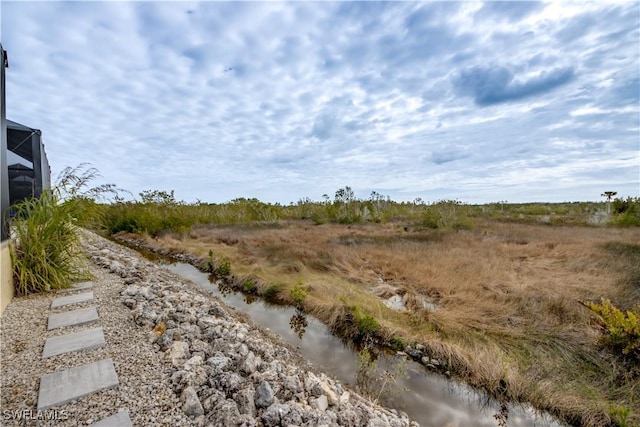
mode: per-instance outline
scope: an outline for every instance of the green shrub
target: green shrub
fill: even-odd
[[[631,414],[631,409],[625,406],[617,406],[609,409],[609,413],[616,425],[622,427],[638,427],[638,424],[630,420]]]
[[[404,338],[399,336],[393,336],[389,341],[389,345],[393,350],[398,351],[402,351],[404,350],[406,346],[406,342]]]
[[[621,214],[617,215],[613,221],[615,225],[623,227],[640,226],[640,212],[636,213],[630,212],[628,211]]]
[[[380,326],[376,319],[371,315],[365,312],[358,306],[351,307],[351,312],[359,333],[361,337],[368,338],[373,337],[379,330]]]
[[[296,283],[290,291],[290,297],[296,306],[300,308],[304,307],[304,302],[307,296],[307,291],[303,284],[302,280],[303,279],[299,278]]]
[[[429,206],[423,211],[421,221],[421,226],[429,228],[447,230],[451,230],[472,229],[475,225],[473,220],[470,216],[470,208],[464,205],[460,202],[456,200],[446,200],[435,203]]]
[[[250,279],[245,280],[243,284],[242,285],[242,290],[247,293],[255,293],[257,289],[257,285],[255,281],[256,280]]]
[[[212,250],[210,250],[208,256],[209,254],[209,260],[207,261],[208,267],[209,272],[215,277],[221,279],[228,277],[231,273],[231,266],[230,261],[226,258],[221,259],[223,260],[217,261],[214,258],[214,254]]]
[[[612,210],[615,215],[612,221],[616,226],[640,226],[640,198],[636,198],[628,197],[627,199],[615,198],[612,203]]]
[[[440,227],[440,223],[439,216],[436,209],[428,208],[423,214],[421,224],[422,226],[427,228],[436,229]]]
[[[640,305],[636,305],[630,310],[624,312],[615,306],[607,299],[602,299],[600,304],[588,302],[580,301],[584,306],[588,308],[596,314],[600,323],[605,328],[606,333],[601,340],[601,344],[613,350],[624,358],[629,359],[635,362],[640,362]]]

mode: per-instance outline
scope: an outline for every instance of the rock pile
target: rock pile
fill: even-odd
[[[94,262],[121,276],[125,280],[121,295],[123,304],[130,309],[136,324],[149,330],[148,337],[165,362],[173,390],[180,398],[182,409],[197,425],[210,426],[418,426],[405,414],[385,409],[346,389],[343,385],[322,373],[314,373],[308,364],[290,347],[276,337],[247,320],[192,284],[146,261],[126,248],[111,244],[95,248],[90,252]]]

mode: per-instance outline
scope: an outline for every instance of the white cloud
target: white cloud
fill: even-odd
[[[175,189],[178,198],[218,202],[241,196],[288,203],[305,196],[316,198],[349,184],[363,197],[373,189],[405,200],[455,198],[471,201],[501,201],[508,187],[511,201],[525,201],[545,186],[554,185],[550,200],[597,199],[596,187],[616,188],[620,194],[638,195],[637,131],[639,124],[637,63],[640,58],[637,3],[573,5],[564,3],[514,4],[505,9],[479,3],[399,3],[94,2],[4,2],[2,18],[2,41],[11,61],[7,76],[7,118],[41,129],[54,173],[87,160],[100,170],[105,180],[137,193],[145,189]]]

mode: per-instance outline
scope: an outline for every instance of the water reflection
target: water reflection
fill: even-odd
[[[547,415],[540,415],[531,409],[512,404],[504,405],[488,398],[462,383],[429,373],[424,366],[412,361],[406,361],[406,372],[393,379],[402,390],[400,393],[389,393],[385,396],[381,394],[380,401],[384,405],[404,411],[424,427],[496,427],[496,423],[509,418],[509,427],[560,427],[559,423]],[[226,304],[246,313],[257,324],[270,329],[291,344],[297,346],[301,354],[314,364],[347,384],[356,385],[356,373],[360,359],[358,349],[348,346],[330,332],[323,323],[311,316],[307,316],[292,307],[274,306],[260,299],[248,302],[243,294],[234,292],[230,287],[218,281],[212,286],[206,275],[189,264],[177,263],[165,267],[171,271],[194,282],[211,293],[224,299]],[[390,375],[396,368],[398,360],[397,354],[373,353],[379,372],[375,376],[392,381]]]
[[[258,296],[254,294],[244,294],[244,302],[249,305],[256,301],[260,299],[259,296]]]
[[[359,359],[357,364],[356,371],[355,385],[357,390],[362,394],[368,397],[375,402],[383,401],[386,402],[392,398],[410,391],[408,388],[403,385],[407,377],[407,358],[394,355],[393,362],[388,368],[382,368],[378,366],[378,360],[381,354],[376,350],[365,347],[360,350],[358,354]]]
[[[299,339],[302,339],[306,331],[308,324],[305,314],[300,310],[296,308],[296,313],[292,316],[289,322],[291,329],[295,332]]]
[[[235,292],[230,285],[223,281],[217,281],[217,287],[222,297],[227,297],[231,294],[234,293],[235,295]]]
[[[508,408],[508,407],[505,403],[501,403],[500,411],[494,415],[493,416],[497,423],[498,427],[508,427],[508,426],[507,422],[509,413]]]

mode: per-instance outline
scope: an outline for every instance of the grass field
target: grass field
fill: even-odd
[[[634,425],[640,413],[640,380],[619,359],[597,345],[600,332],[592,314],[577,300],[596,301],[606,297],[619,307],[629,308],[640,299],[640,229],[522,224],[481,219],[469,230],[445,231],[408,226],[392,222],[376,224],[315,224],[310,221],[284,221],[227,226],[198,226],[183,234],[167,233],[147,241],[156,246],[229,262],[234,275],[253,279],[252,291],[276,301],[299,304],[340,333],[356,339],[365,333],[375,335],[380,342],[395,346],[421,344],[454,375],[503,399],[531,402],[536,408],[547,410],[576,425]],[[391,309],[382,302],[393,296],[404,303],[404,309]],[[305,290],[296,298],[294,288]]]

